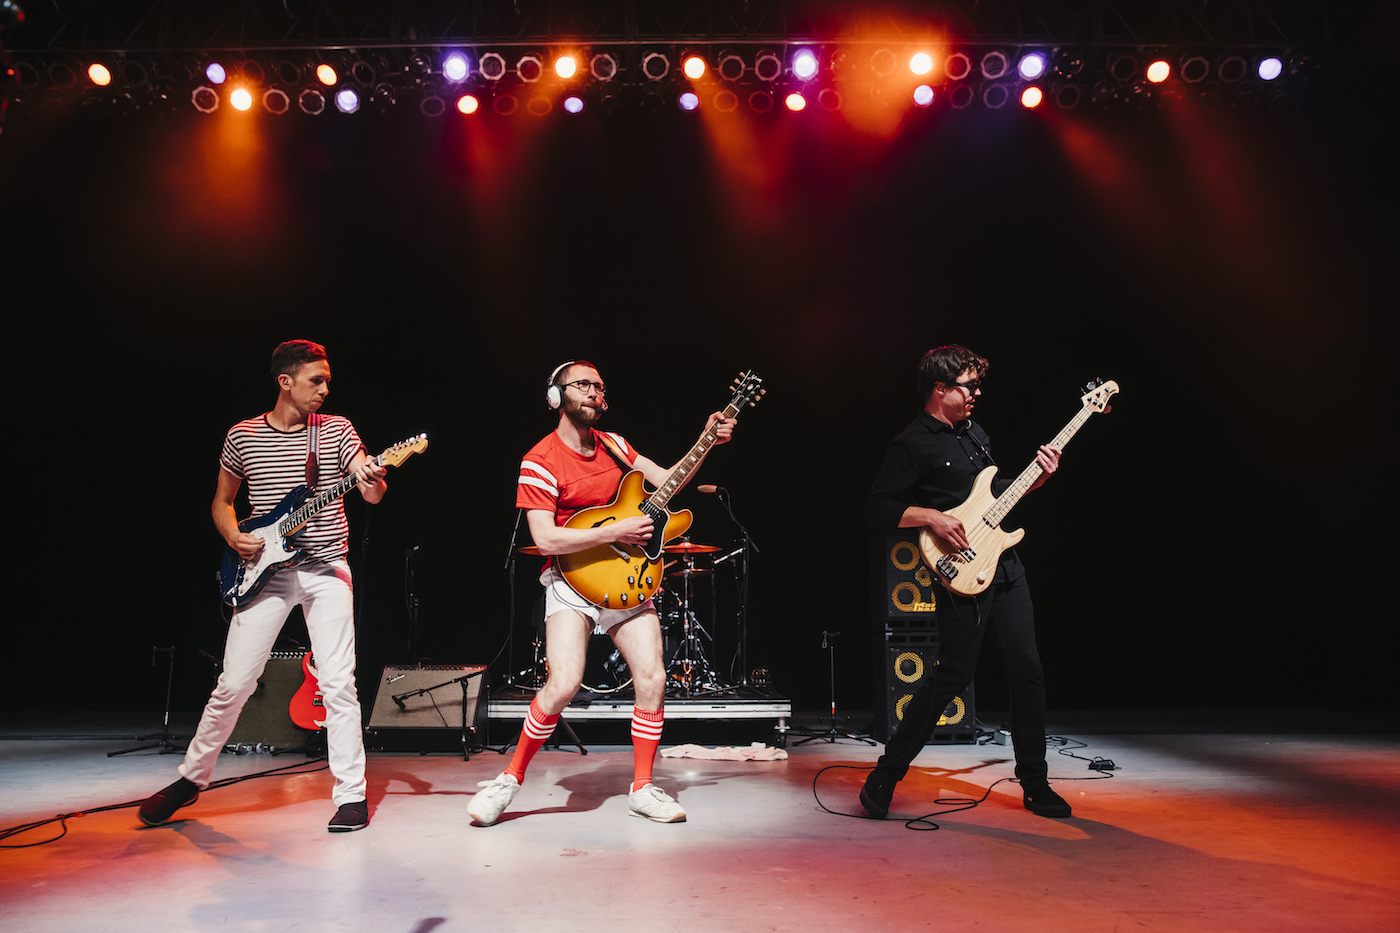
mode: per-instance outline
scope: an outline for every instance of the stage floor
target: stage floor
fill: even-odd
[[[504,765],[501,756],[372,755],[369,760],[372,825],[360,833],[327,834],[329,774],[266,777],[207,792],[166,827],[143,828],[130,808],[70,819],[64,839],[0,854],[4,931],[300,930],[327,931],[601,931],[916,930],[1047,931],[1395,931],[1400,925],[1400,737],[1391,732],[1173,734],[1162,722],[1133,734],[1121,713],[1107,719],[1123,731],[1095,735],[1092,715],[1050,722],[1079,724],[1089,747],[1076,754],[1109,758],[1119,766],[1110,779],[1095,780],[1084,762],[1050,753],[1052,777],[1076,811],[1067,821],[1039,818],[1022,809],[1016,784],[998,783],[981,807],[937,818],[940,831],[911,831],[902,819],[939,810],[938,798],[981,796],[994,781],[1012,775],[1009,749],[994,745],[930,746],[899,790],[891,820],[879,821],[828,814],[813,797],[813,778],[827,765],[851,766],[821,774],[816,791],[832,810],[858,815],[857,788],[879,749],[847,742],[789,746],[786,762],[657,759],[658,782],[686,805],[689,822],[662,826],[627,816],[625,791],[631,774],[631,749],[617,746],[540,753],[512,809],[492,828],[469,825],[467,798]],[[147,752],[108,759],[105,753],[131,744],[118,738],[46,738],[40,722],[23,737],[0,740],[0,827],[140,799],[174,779],[178,757]],[[220,779],[308,761],[283,757],[225,755]],[[36,842],[59,832],[54,824],[5,842]]]

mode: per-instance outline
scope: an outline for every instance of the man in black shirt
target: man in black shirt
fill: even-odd
[[[939,593],[937,662],[905,708],[903,718],[860,793],[861,804],[871,815],[882,819],[888,812],[896,785],[928,741],[942,711],[972,680],[986,626],[995,626],[1003,649],[1011,702],[1011,726],[1016,766],[1026,808],[1042,816],[1070,817],[1071,806],[1049,787],[1045,750],[1045,685],[1034,634],[1033,609],[1023,567],[1013,548],[1003,553],[990,586],[975,598]],[[957,518],[943,512],[960,504],[970,495],[976,475],[992,464],[987,434],[970,418],[989,367],[987,360],[958,345],[928,350],[918,368],[918,390],[925,401],[924,410],[892,442],[865,505],[867,524],[872,533],[887,534],[898,528],[928,528],[960,550],[969,547],[966,530]],[[1057,469],[1061,451],[1043,444],[1036,458],[1043,472],[1031,489],[1037,488]],[[993,491],[1000,494],[1010,480],[997,478]]]

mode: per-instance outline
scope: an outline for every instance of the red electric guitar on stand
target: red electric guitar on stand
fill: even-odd
[[[288,710],[291,720],[298,728],[310,731],[325,729],[325,714],[323,694],[319,687],[316,670],[312,653],[308,650],[303,657],[302,665],[305,678],[303,684],[299,687],[290,700]]]

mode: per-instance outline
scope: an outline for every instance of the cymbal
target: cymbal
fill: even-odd
[[[529,545],[527,546],[522,546],[518,548],[518,553],[526,555],[539,556],[543,556],[541,551],[537,546]]]
[[[685,576],[689,574],[706,574],[714,572],[711,568],[689,568],[688,569],[678,570],[667,574],[668,578]]]
[[[666,545],[663,550],[669,553],[717,553],[722,549],[718,547],[688,542],[681,542],[674,544]]]

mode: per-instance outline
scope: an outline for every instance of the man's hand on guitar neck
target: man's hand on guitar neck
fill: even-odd
[[[1027,490],[1027,492],[1040,487],[1058,468],[1062,450],[1051,445],[1041,445],[1036,456],[1036,462],[1043,472]]]

